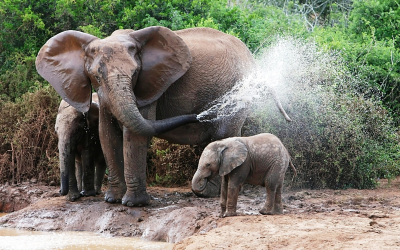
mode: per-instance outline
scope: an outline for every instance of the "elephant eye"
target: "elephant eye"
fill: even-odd
[[[128,52],[131,56],[135,56],[136,52],[136,47],[134,46],[129,46],[128,48]]]

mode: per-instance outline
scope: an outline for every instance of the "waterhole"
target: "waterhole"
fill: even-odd
[[[137,238],[123,237],[108,237],[94,233],[88,232],[46,232],[22,230],[17,229],[3,228],[0,227],[0,249],[3,250],[29,250],[50,249],[67,250],[78,249],[109,250],[116,249],[120,250],[131,249],[136,250],[149,249],[153,250],[164,249],[172,249],[173,245],[174,244],[168,243],[144,241]],[[0,213],[0,217],[7,215]]]

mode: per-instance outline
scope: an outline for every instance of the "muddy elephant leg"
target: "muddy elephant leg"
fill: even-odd
[[[77,184],[78,191],[81,192],[82,190],[82,174],[83,176],[82,161],[80,160],[75,160],[75,173]]]
[[[261,214],[266,215],[270,215],[274,214],[274,203],[276,195],[276,187],[271,187],[271,185],[267,183],[266,184],[266,190],[267,194],[266,201],[263,208],[260,210],[259,211]]]
[[[234,216],[236,216],[237,204],[239,193],[248,176],[250,171],[250,167],[248,165],[244,164],[243,164],[230,172],[227,176],[225,176],[227,183],[228,181],[227,194],[227,202],[226,211],[223,217]]]
[[[232,185],[230,180],[229,182],[228,180],[227,197],[226,211],[223,216],[224,217],[235,216],[237,215],[236,211],[237,207],[237,203],[238,197],[241,187],[241,185],[235,185],[237,184]]]
[[[266,179],[265,186],[267,191],[267,195],[266,202],[264,206],[259,212],[262,214],[266,215],[281,214],[283,211],[281,198],[282,190],[283,179],[281,178],[280,177],[280,172],[276,172],[275,174],[270,174],[270,176]]]
[[[134,134],[130,131],[124,127],[124,154],[125,166],[124,171],[125,175],[125,179],[127,187],[127,191],[124,196],[122,200],[122,204],[128,206],[143,206],[149,204],[150,198],[146,190],[146,173],[147,163],[146,161],[147,151],[150,139],[149,137],[142,136]]]
[[[227,176],[223,176],[221,179],[221,187],[220,204],[221,210],[220,217],[223,217],[226,211],[227,199],[228,180],[227,178],[228,178]]]
[[[106,169],[106,163],[104,157],[101,157],[100,159],[95,162],[95,188],[96,194],[101,194],[101,190],[102,184],[104,177]]]
[[[126,191],[126,186],[124,176],[124,167],[123,153],[122,132],[119,127],[118,121],[113,118],[107,110],[105,110],[100,104],[99,130],[100,140],[104,155],[106,163],[109,169],[108,182],[108,189],[105,194],[104,198],[106,202],[114,203],[122,201],[122,197]]]
[[[80,193],[78,189],[78,185],[75,171],[76,165],[73,165],[73,167],[71,166],[69,170],[69,191],[66,197],[68,201],[74,201],[81,197]],[[76,159],[75,162],[76,163],[77,161],[79,165],[80,160]]]
[[[274,205],[274,209],[273,210],[274,214],[283,214],[282,196],[283,183],[283,179],[278,186],[276,190],[275,197]]]
[[[93,155],[91,154],[91,150],[88,146],[84,146],[86,147],[82,150],[82,165],[83,171],[82,179],[83,181],[81,194],[84,196],[94,196],[96,195],[94,187],[94,164]]]

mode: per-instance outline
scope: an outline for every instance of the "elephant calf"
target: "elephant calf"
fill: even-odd
[[[102,181],[105,173],[106,165],[99,137],[99,107],[97,93],[92,93],[92,101],[88,112],[84,113],[80,112],[63,100],[60,104],[56,121],[55,128],[58,138],[59,157],[60,163],[61,184],[60,195],[67,195],[67,200],[74,201],[82,195],[87,196],[93,196],[100,193]]]
[[[289,165],[296,171],[291,161],[289,153],[280,140],[274,135],[267,133],[261,134],[249,137],[233,137],[210,143],[204,150],[200,158],[198,168],[192,180],[192,188],[195,193],[204,190],[207,185],[207,180],[218,174],[222,177],[220,201],[221,209],[221,217],[235,216],[238,196],[240,189],[245,182],[255,185],[265,186],[267,191],[267,197],[265,205],[259,212],[262,214],[282,214],[283,212],[281,197],[285,173]]]

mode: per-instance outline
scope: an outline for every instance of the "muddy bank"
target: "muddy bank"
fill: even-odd
[[[377,190],[305,190],[285,191],[283,198],[285,215],[275,216],[263,216],[258,213],[265,200],[265,190],[260,187],[246,186],[238,201],[238,212],[240,216],[228,218],[218,218],[219,208],[219,198],[208,199],[195,197],[188,188],[148,188],[152,198],[151,205],[146,207],[130,208],[117,204],[104,203],[102,196],[83,198],[76,202],[67,202],[64,197],[51,197],[57,195],[59,189],[50,187],[50,192],[37,193],[34,203],[25,208],[1,218],[0,226],[32,230],[55,231],[89,231],[114,236],[140,237],[142,239],[175,243],[175,249],[295,249],[304,248],[323,249],[389,249],[400,248],[400,178],[388,185],[384,180]],[[35,190],[32,185],[29,190]]]
[[[90,231],[114,236],[139,237],[147,240],[169,242],[176,242],[194,234],[200,230],[209,231],[216,218],[217,212],[212,209],[217,203],[219,199],[207,199],[195,197],[189,189],[174,189],[150,188],[149,192],[152,198],[151,205],[144,207],[126,207],[119,204],[111,204],[104,202],[103,197],[83,197],[75,202],[66,201],[65,197],[60,197],[56,189],[51,190],[48,194],[44,194],[30,205],[20,210],[0,218],[0,226],[30,230],[53,231]],[[41,187],[30,187],[35,191]],[[28,199],[24,198],[24,205]],[[13,188],[8,186],[8,190]]]
[[[60,196],[58,191],[59,187],[45,185],[44,183],[37,183],[24,182],[24,183],[13,185],[8,184],[0,186],[0,213],[9,213],[23,209],[31,204],[43,199],[50,197],[55,197]]]

